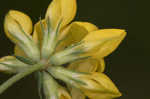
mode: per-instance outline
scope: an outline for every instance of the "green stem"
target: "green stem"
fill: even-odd
[[[36,64],[32,66],[30,66],[32,67],[28,69],[23,72],[22,72],[18,74],[17,74],[5,82],[0,86],[0,94],[2,94],[5,90],[18,81],[28,75],[36,71],[41,69],[43,66],[43,64]]]

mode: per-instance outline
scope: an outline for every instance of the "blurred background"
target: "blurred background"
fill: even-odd
[[[149,62],[148,51],[150,50],[150,46],[147,44],[149,39],[150,33],[141,31],[140,30],[141,23],[143,22],[144,18],[138,18],[142,16],[142,15],[138,13],[143,11],[141,6],[141,2],[135,1],[128,2],[128,0],[77,0],[78,7],[78,11],[75,20],[82,21],[87,21],[97,25],[100,28],[119,28],[124,29],[128,32],[127,36],[116,51],[107,57],[105,58],[106,64],[106,68],[105,72],[114,82],[118,87],[123,94],[123,96],[117,99],[150,99],[149,91],[150,85],[150,81],[149,77],[150,73],[150,68],[148,64]],[[29,15],[32,19],[34,24],[38,21],[40,16],[44,17],[45,12],[51,0],[1,0],[0,3],[0,57],[13,54],[13,49],[14,45],[5,35],[3,29],[3,23],[4,17],[9,10],[13,9],[21,11]],[[36,81],[33,76],[29,76],[18,82],[7,90],[7,91],[0,95],[0,99],[39,99],[37,90],[37,86]],[[7,80],[12,75],[5,75],[0,72],[0,84]],[[132,17],[133,27],[129,33],[129,17]],[[131,14],[129,15],[129,9]],[[130,5],[130,9],[129,8]]]

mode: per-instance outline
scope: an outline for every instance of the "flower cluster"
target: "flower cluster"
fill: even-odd
[[[78,21],[70,23],[74,18],[76,13],[76,0],[53,0],[49,6],[46,12],[45,18],[41,19],[35,24],[33,29],[31,18],[25,14],[21,12],[14,10],[9,11],[5,17],[4,24],[4,29],[7,36],[15,45],[14,52],[14,56],[5,56],[0,59],[0,71],[6,73],[15,74],[13,77],[0,86],[0,93],[4,92],[7,88],[17,81],[33,72],[37,75],[39,95],[41,99],[85,99],[87,95],[91,99],[110,99],[122,96],[121,94],[114,84],[104,73],[105,66],[104,57],[105,57],[115,50],[124,38],[126,34],[125,30],[119,29],[99,29],[94,25],[88,22],[80,22]]]

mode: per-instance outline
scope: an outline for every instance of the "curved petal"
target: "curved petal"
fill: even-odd
[[[87,59],[76,61],[75,62],[70,64],[68,67],[70,69],[75,70],[81,72],[93,72],[98,71],[99,72],[103,72],[105,67],[104,59],[102,59],[98,60],[93,58],[89,58]]]
[[[79,89],[75,88],[71,87],[73,88],[70,88],[70,92],[72,97],[72,99],[86,99],[86,97]]]
[[[16,45],[14,48],[14,54],[18,56],[21,56],[26,57],[26,55],[22,49],[18,46]]]
[[[23,29],[24,31],[25,32],[29,34],[33,33],[32,32],[32,22],[29,16],[19,11],[15,10],[10,10],[9,13],[10,16],[11,14],[11,17],[17,21],[18,23],[19,21],[19,23]],[[8,35],[9,35],[7,31],[6,33]]]
[[[42,30],[41,25],[39,20],[34,26],[33,39],[39,46],[41,46],[43,35],[43,34]],[[44,18],[41,22],[42,22],[42,25],[43,23],[46,28],[46,22]]]
[[[14,19],[18,19],[16,20],[20,22],[22,27],[26,33],[31,34],[32,33],[32,29],[33,25],[32,27],[32,22],[29,16],[28,16],[21,12],[15,10],[11,10],[10,13],[13,14]],[[25,56],[25,53],[16,45],[14,49],[15,56],[16,55],[20,55],[21,57],[21,55]],[[23,18],[20,18],[21,15]],[[25,20],[27,21],[24,21]]]
[[[91,99],[111,99],[117,96],[111,94],[105,93],[93,92],[87,91],[85,92],[87,96]],[[119,96],[118,95],[118,97],[119,97]]]
[[[86,77],[86,76],[81,77],[82,80],[86,80],[85,81],[87,85],[86,85],[82,87],[81,88],[81,89],[84,93],[86,95],[90,98],[97,99],[110,99],[118,97],[122,96],[121,95],[121,94],[115,85],[105,74],[101,73],[94,72],[96,73],[93,73],[89,76]]]
[[[62,31],[59,36],[59,40],[62,40],[62,42],[58,45],[57,50],[61,50],[70,45],[74,43],[76,43],[82,40],[88,33],[99,29],[93,24],[86,22],[74,22],[72,23],[64,29]]]
[[[101,94],[105,93],[107,95],[111,97],[109,98],[114,98],[122,96],[121,95],[121,94],[116,86],[109,77],[107,77],[104,73],[96,72],[89,73],[81,72],[76,72],[72,70],[68,70],[64,68],[60,67],[51,67],[51,68],[47,70],[57,79],[59,79],[81,90],[85,95],[89,96],[90,95],[86,92],[89,92],[94,94],[95,92]]]
[[[39,50],[36,45],[33,41],[30,35],[29,35],[31,31],[32,25],[32,23],[29,17],[23,13],[18,11],[9,11],[5,18],[4,25],[4,29],[6,34],[8,38],[17,45],[25,52],[27,56],[35,61],[39,60]]]
[[[2,57],[0,60],[0,71],[5,72],[3,73],[8,73],[13,74],[11,73],[16,73],[20,72],[24,70],[24,68],[27,68],[28,66],[28,65],[20,61],[13,56],[4,56],[6,57]]]
[[[126,34],[125,30],[117,29],[101,29],[103,30],[99,30],[94,32],[89,33],[83,40],[84,44],[83,42],[84,49],[87,53],[86,54],[87,56],[91,56],[99,58],[102,58],[108,55],[115,50],[124,38]]]
[[[103,72],[105,68],[105,66],[104,59],[96,60],[98,59],[88,58],[90,59],[80,60],[70,64],[68,67],[68,69],[70,69],[81,72],[96,72],[94,71]],[[78,99],[76,98],[81,99],[85,99],[85,96],[82,92],[75,88],[70,88],[71,96],[72,94],[72,99]],[[93,99],[95,99],[94,97]],[[97,99],[99,99],[98,97]]]
[[[25,15],[25,14],[18,11],[13,10],[12,9],[10,13],[13,14],[13,17],[18,20],[21,24],[21,25],[25,32],[31,34],[32,32],[32,22],[29,16]],[[24,52],[17,46],[15,46],[14,51],[15,55],[21,55],[25,56]],[[21,15],[23,18],[20,18]],[[27,21],[24,21],[25,20]]]
[[[99,65],[96,71],[99,72],[104,72],[105,68],[105,63],[104,59],[99,59]]]
[[[53,28],[56,28],[56,26],[60,20],[62,20],[61,27],[63,27],[72,21],[75,16],[77,7],[76,6],[76,0],[53,0],[50,4],[48,8],[46,13],[46,17],[49,17]]]
[[[60,99],[71,99],[71,97],[68,92],[67,92],[65,88],[61,87],[59,89],[59,93],[58,94]]]

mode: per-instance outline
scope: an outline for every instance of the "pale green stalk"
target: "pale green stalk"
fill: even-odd
[[[1,94],[8,88],[12,85],[26,76],[28,76],[30,74],[43,68],[44,65],[42,64],[36,64],[32,66],[28,69],[23,72],[20,73],[15,75],[11,78],[5,82],[0,86],[0,94]]]

